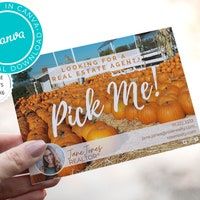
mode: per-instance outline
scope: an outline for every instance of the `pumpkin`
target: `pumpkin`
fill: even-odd
[[[51,143],[57,144],[58,145],[62,147],[70,146],[76,144],[81,143],[82,141],[82,139],[75,134],[71,132],[72,133],[66,133],[60,134],[59,133],[57,137],[51,137]]]
[[[143,84],[141,83],[145,82],[145,78],[142,74],[142,76],[138,78],[138,83]]]
[[[79,136],[80,137],[82,137],[82,135],[81,135],[83,127],[81,127],[76,124],[77,125],[72,126],[72,132]],[[87,122],[86,121],[86,123],[87,123]]]
[[[114,109],[114,104],[112,107],[112,113],[115,119],[120,120],[125,118],[125,109],[126,107],[124,103],[122,102],[124,101],[119,101],[118,104],[118,110],[116,113]]]
[[[189,90],[187,86],[182,86],[184,87],[180,88],[180,94],[185,93],[183,92],[188,92]]]
[[[157,104],[155,103],[148,103],[150,104],[146,104],[142,110],[138,110],[138,117],[139,121],[140,121],[144,124],[149,124],[158,122],[157,121]]]
[[[158,96],[156,96],[156,92],[159,92],[160,95],[160,92],[158,91],[152,91],[150,98],[146,101],[149,102],[157,102]]]
[[[93,129],[99,126],[105,126],[106,124],[105,122],[99,121],[94,122],[92,121],[88,121],[82,126],[84,127],[78,127],[80,126],[76,125],[72,127],[72,131],[76,133],[79,136],[84,138],[85,139],[86,139],[89,132]]]
[[[170,94],[178,95],[180,90],[177,86],[173,85],[169,85],[166,90],[163,91],[163,92],[165,95]]]
[[[137,119],[137,114],[138,110],[131,104],[130,104],[126,106],[125,111],[125,115],[126,119],[131,121]]]
[[[111,99],[107,99],[103,101],[104,108],[103,112],[107,114],[110,114],[112,111],[112,103]]]
[[[62,136],[66,134],[71,133],[71,129],[68,125],[64,124],[60,124],[57,128],[57,132],[58,136]],[[52,127],[49,123],[48,132],[48,137],[51,138],[49,139],[54,138],[53,129],[52,131]]]
[[[52,106],[49,106],[48,111],[49,113],[53,113],[52,112],[53,105],[51,105]]]
[[[39,117],[48,124],[49,123],[51,122],[51,113],[50,113],[44,109],[40,109],[42,108],[38,109],[37,108],[36,112]]]
[[[158,85],[158,89],[162,91],[162,90],[166,90],[168,86],[168,84],[166,83],[159,83]]]
[[[168,82],[170,80],[169,75],[168,73],[159,73],[157,76],[157,78],[158,82],[163,83]]]
[[[146,75],[145,77],[145,81],[149,83],[150,83],[154,80],[153,79],[152,75]]]
[[[73,98],[73,101],[71,103],[73,107],[78,107],[80,104],[80,100],[81,102],[80,98]]]
[[[165,123],[168,122],[173,121],[184,118],[185,116],[185,114],[181,106],[178,102],[179,101],[169,101],[167,102],[166,102],[159,106],[157,112],[158,121],[161,123]]]
[[[103,126],[98,126],[89,131],[88,135],[87,136],[86,141],[89,141],[103,138],[115,135],[117,134],[117,130],[111,126],[107,125],[101,125]]]
[[[138,75],[136,71],[133,72],[128,74],[129,76],[129,78],[133,79],[138,77]]]
[[[180,69],[174,69],[172,74],[174,78],[179,78],[185,75],[184,74],[184,73],[182,68],[178,68]]]
[[[172,81],[172,85],[174,85],[178,87],[179,88],[181,88],[187,85],[185,81],[186,80],[177,80],[173,82]]]
[[[146,70],[144,72],[145,75],[152,75],[152,71],[150,67],[151,66],[147,66]]]
[[[27,118],[27,121],[29,125],[29,129],[35,131],[33,130],[37,130],[37,132],[43,134],[41,133],[46,134],[48,127],[46,123],[33,112],[28,112],[27,116],[26,114]]]
[[[27,141],[34,140],[42,140],[46,143],[49,143],[50,141],[47,134],[41,133],[36,130],[32,130],[28,133],[27,140]]]
[[[177,99],[177,96],[173,94],[169,94],[167,95],[160,95],[157,100],[158,105],[161,105],[167,102],[174,101],[178,100]]]
[[[188,91],[186,91],[181,93],[178,99],[178,100],[186,115],[190,115],[194,114],[194,110],[192,102],[190,95]]]
[[[83,108],[87,107],[86,106],[86,102],[85,98],[86,97],[80,99],[80,101],[79,106]]]
[[[18,119],[18,120],[20,131],[21,132],[23,141],[26,141],[29,131],[29,127],[28,122],[27,122],[25,117],[21,116],[23,117],[20,116]]]

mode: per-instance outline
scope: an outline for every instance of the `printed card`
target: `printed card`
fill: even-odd
[[[197,143],[200,138],[198,126],[192,102],[185,77],[180,57],[171,27],[158,30],[128,36],[79,47],[63,50],[41,55],[32,67],[18,74],[12,75],[13,81],[13,96],[18,120],[23,140],[43,140],[48,144],[42,159],[30,168],[31,180],[33,184],[57,177],[61,177],[142,157]]]

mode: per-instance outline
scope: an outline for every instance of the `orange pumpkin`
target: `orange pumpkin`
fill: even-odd
[[[88,126],[88,128],[92,127],[90,125],[93,123],[90,121],[86,121],[86,124],[85,122],[84,126],[81,127],[76,124],[77,125],[72,126],[72,132],[73,132],[79,136],[79,137],[83,137],[84,133],[83,130],[84,128],[86,132]]]
[[[153,80],[152,74],[150,75],[146,75],[145,77],[145,81],[149,83],[151,83]]]
[[[157,78],[158,82],[163,83],[168,82],[170,79],[170,77],[168,73],[159,73],[157,76]]]
[[[142,74],[142,76],[138,78],[138,83],[143,84],[141,83],[145,82],[145,78]]]
[[[179,97],[178,100],[186,115],[190,115],[194,114],[194,109],[192,103],[192,101],[190,95],[188,91],[183,92]]]
[[[138,117],[139,121],[140,121],[144,124],[149,124],[158,122],[157,121],[157,104],[155,103],[148,103],[150,104],[146,104],[142,110],[138,110]]]
[[[177,80],[173,82],[172,81],[172,85],[174,85],[178,87],[178,88],[182,88],[182,87],[186,86],[186,84],[185,80]]]
[[[60,135],[59,135],[55,138],[51,138],[51,143],[57,144],[58,145],[62,147],[70,146],[76,144],[81,143],[82,141],[80,137],[79,137],[75,134],[71,132],[71,133]]]
[[[107,114],[110,114],[112,111],[112,101],[113,100],[109,99],[106,98],[103,102],[104,108],[103,112]]]
[[[184,118],[185,116],[185,114],[182,108],[178,102],[179,101],[169,101],[164,103],[158,107],[157,116],[158,116],[158,120],[160,123],[164,123],[168,122],[173,121]]]
[[[178,95],[180,90],[177,86],[173,85],[169,85],[166,90],[163,91],[163,92],[165,95],[170,94]]]
[[[85,108],[86,106],[86,102],[85,97],[83,98],[81,98],[78,106],[82,107],[80,108]]]
[[[69,103],[74,107],[78,107],[80,104],[80,98],[74,98],[72,99],[74,100]],[[69,102],[69,101],[68,100],[68,102]]]
[[[168,86],[168,84],[166,83],[159,83],[158,85],[158,89],[162,91],[162,90],[166,90]]]
[[[158,91],[152,91],[150,98],[146,101],[149,102],[157,102],[158,96],[156,96],[156,92],[159,92],[160,95],[160,92]]]
[[[184,87],[180,88],[180,94],[185,93],[183,92],[188,92],[189,90],[187,86],[182,86]]]
[[[50,141],[47,134],[41,133],[36,130],[32,130],[28,133],[27,140],[27,141],[34,140],[42,140],[47,143],[51,142]]]
[[[174,78],[179,78],[185,75],[184,74],[182,67],[181,69],[181,67],[178,69],[173,70],[173,74],[172,74]]]
[[[137,114],[138,110],[131,104],[130,104],[126,106],[125,111],[125,115],[126,119],[131,121],[137,119]]]
[[[87,136],[86,141],[89,141],[103,138],[115,135],[117,134],[117,130],[111,126],[107,125],[102,125],[104,126],[98,126],[90,131],[89,132]]]
[[[70,133],[71,133],[71,129],[68,125],[64,124],[60,124],[57,128],[57,134],[62,136],[63,135]],[[52,125],[49,124],[48,129],[48,137],[51,138],[49,139],[54,138],[53,130],[52,129]]]
[[[174,101],[178,100],[177,99],[177,96],[173,94],[169,94],[167,95],[160,95],[157,100],[158,105],[161,105],[167,102]]]
[[[72,126],[72,132],[79,136],[80,137],[82,137],[81,133],[82,135],[82,131],[83,127],[81,127],[76,124],[77,125]],[[86,123],[87,123],[87,122],[86,121]]]
[[[137,71],[134,71],[134,72],[127,74],[130,76],[128,77],[133,79],[138,77]]]
[[[146,70],[144,72],[145,75],[152,75],[152,71],[149,65]]]
[[[72,131],[74,132],[81,137],[82,137],[86,140],[88,133],[93,129],[94,129],[99,126],[105,126],[106,124],[105,122],[99,121],[94,122],[92,121],[87,121],[84,125],[83,127],[76,127],[79,125],[76,125],[72,127]]]
[[[125,105],[122,101],[119,101],[118,104],[118,110],[116,113],[114,109],[114,104],[112,107],[112,113],[115,119],[120,120],[125,118],[125,110],[126,106]]]
[[[26,141],[28,133],[29,133],[29,126],[28,122],[27,122],[25,117],[21,116],[21,113],[18,118],[18,120],[20,131],[21,132],[23,141]]]

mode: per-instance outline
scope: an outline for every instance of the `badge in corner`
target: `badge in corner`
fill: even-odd
[[[23,71],[30,67],[37,59],[39,57],[42,46],[43,40],[43,35],[41,26],[39,21],[32,11],[22,5],[16,3],[10,2],[2,2],[0,5],[0,73],[15,74]]]

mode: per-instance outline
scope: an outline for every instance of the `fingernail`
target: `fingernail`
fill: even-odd
[[[32,141],[25,146],[26,151],[33,157],[39,157],[44,151],[46,147],[46,143],[42,140],[38,140],[36,141]]]

